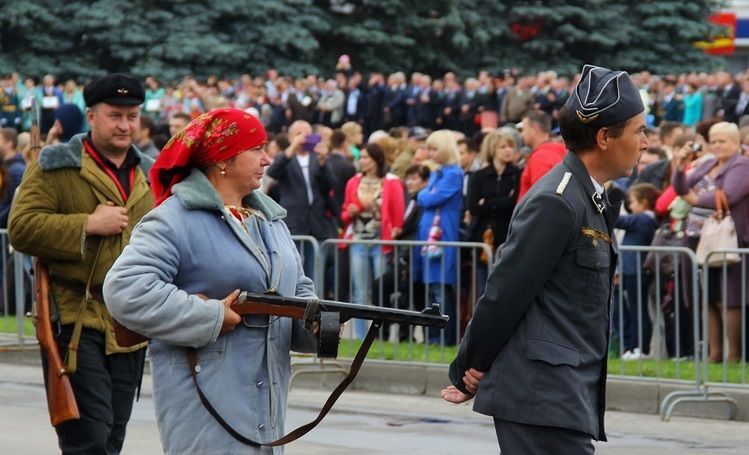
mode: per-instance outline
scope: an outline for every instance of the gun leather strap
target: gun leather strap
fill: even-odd
[[[198,383],[196,371],[197,361],[197,350],[189,349],[187,353],[191,375],[200,399],[205,408],[228,433],[237,440],[247,445],[254,446],[281,446],[289,443],[301,437],[318,425],[331,409],[340,396],[356,377],[381,325],[381,321],[373,321],[364,340],[352,362],[349,373],[331,393],[318,415],[313,421],[301,426],[275,441],[263,443],[255,441],[242,435],[223,419],[209,401],[202,391]]]
[[[91,298],[91,284],[104,242],[100,241],[97,251],[88,279],[83,297],[80,303],[73,330],[68,346],[63,363],[63,368],[67,374],[74,374],[77,369],[77,353],[82,330],[83,315]]]

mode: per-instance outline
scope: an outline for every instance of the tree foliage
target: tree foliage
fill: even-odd
[[[649,69],[661,73],[691,69],[704,70],[721,63],[693,46],[693,42],[709,38],[716,30],[705,18],[722,5],[719,0],[526,0],[522,1],[424,0],[226,0],[209,4],[195,0],[4,0],[0,17],[0,72],[16,71],[36,76],[46,73],[87,78],[108,72],[125,71],[142,76],[153,74],[169,80],[188,74],[203,76],[211,74],[235,75],[260,72],[272,66],[287,74],[331,73],[339,54],[349,54],[355,67],[364,71],[419,71],[435,74],[450,70],[463,74],[514,67],[530,71],[552,69],[569,74],[588,62],[631,70]]]

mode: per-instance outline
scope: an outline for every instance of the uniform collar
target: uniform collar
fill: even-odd
[[[598,212],[602,213],[608,204],[605,201],[605,192],[602,186],[591,177],[587,169],[575,152],[568,152],[564,158],[564,164],[571,169],[577,180],[581,183],[588,198],[591,204],[595,207]]]

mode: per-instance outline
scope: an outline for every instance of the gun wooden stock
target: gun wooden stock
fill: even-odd
[[[428,326],[432,327],[443,328],[447,325],[448,317],[441,314],[437,305],[431,307],[420,312],[382,307],[355,304],[326,300],[321,300],[293,297],[285,297],[276,295],[251,293],[245,291],[241,293],[236,302],[231,306],[232,310],[241,315],[248,314],[265,314],[303,319],[310,304],[317,305],[312,314],[313,319],[319,319],[319,312],[334,312],[340,314],[339,318],[341,323],[353,318],[403,324]]]
[[[47,266],[37,260],[35,267],[36,289],[36,306],[35,315],[36,337],[40,345],[42,353],[47,361],[46,393],[51,424],[55,426],[66,421],[80,418],[79,412],[69,378],[63,367],[57,344],[53,334],[52,325],[52,316],[51,303],[49,298],[50,292],[50,278]]]

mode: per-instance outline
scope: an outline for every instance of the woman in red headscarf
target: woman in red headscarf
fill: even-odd
[[[271,449],[251,448],[234,439],[205,408],[197,392],[188,363],[188,350],[197,349],[196,380],[204,395],[224,421],[243,436],[263,443],[282,437],[290,370],[290,350],[314,352],[316,344],[313,335],[293,319],[256,315],[240,317],[229,308],[241,291],[274,292],[287,296],[314,297],[313,282],[303,274],[300,258],[283,219],[287,212],[259,190],[263,170],[271,161],[266,152],[267,134],[258,119],[237,109],[220,109],[200,116],[168,142],[150,171],[156,206],[135,229],[128,246],[107,275],[104,287],[105,300],[113,317],[130,329],[151,338],[150,347],[156,416],[165,453],[269,453]]]

